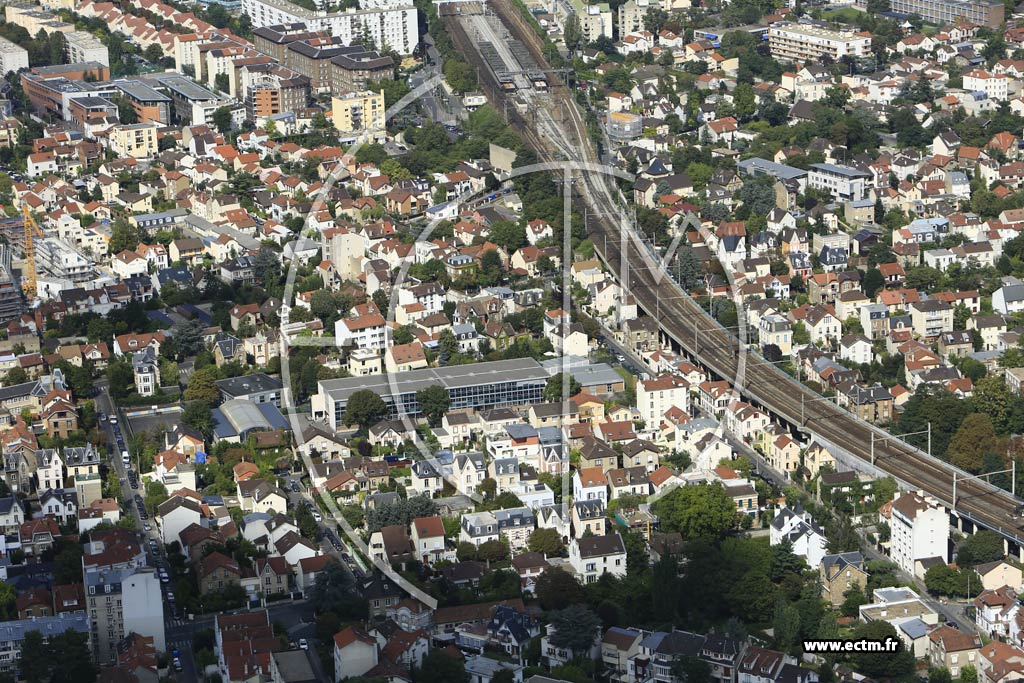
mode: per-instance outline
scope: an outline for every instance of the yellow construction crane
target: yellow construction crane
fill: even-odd
[[[37,294],[36,268],[34,246],[34,239],[36,235],[43,238],[43,234],[35,220],[27,203],[23,203],[22,208],[24,232],[25,269],[22,279],[22,289],[27,299],[35,299]]]

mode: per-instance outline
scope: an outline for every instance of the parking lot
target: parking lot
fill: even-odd
[[[180,423],[182,411],[180,407],[174,406],[160,408],[161,412],[137,415],[126,418],[129,427],[128,436],[165,429],[169,431],[176,425]]]

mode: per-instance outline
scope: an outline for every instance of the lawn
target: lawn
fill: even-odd
[[[822,13],[822,19],[828,21],[835,21],[845,23],[855,23],[857,19],[862,13],[858,10],[851,7],[845,7],[843,8],[827,10]]]

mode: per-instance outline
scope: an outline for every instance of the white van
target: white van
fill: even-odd
[[[123,450],[121,455],[123,464],[127,467],[130,463],[130,456],[127,450]]]

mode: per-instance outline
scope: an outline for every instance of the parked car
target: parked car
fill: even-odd
[[[307,639],[303,638],[298,641],[298,645],[301,650],[308,650],[308,644]]]

